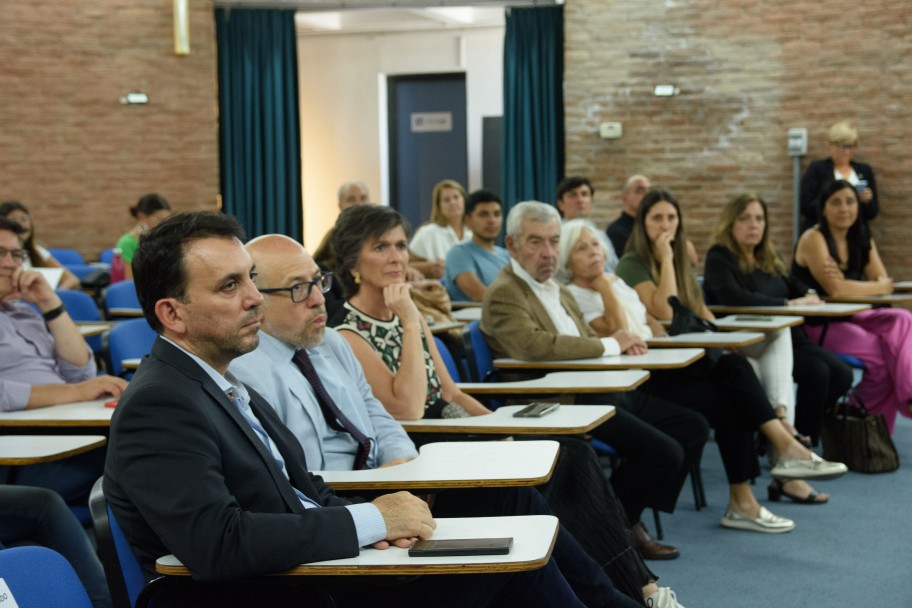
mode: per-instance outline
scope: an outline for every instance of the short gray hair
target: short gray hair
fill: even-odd
[[[337,196],[338,198],[338,202],[341,204],[347,190],[353,186],[355,186],[362,190],[369,199],[370,195],[369,189],[367,185],[364,181],[355,179],[357,180],[349,180],[343,183],[339,188]]]
[[[507,219],[506,234],[510,236],[514,239],[518,239],[521,235],[521,228],[523,220],[527,219],[538,222],[547,223],[552,220],[556,220],[559,226],[561,221],[560,214],[554,206],[538,201],[523,201],[514,206],[509,212]]]

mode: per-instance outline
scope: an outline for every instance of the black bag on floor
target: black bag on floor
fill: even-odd
[[[834,410],[825,414],[821,435],[824,460],[843,462],[850,470],[865,473],[878,473],[895,471],[899,466],[899,458],[883,416],[868,412],[856,392],[852,391],[848,396],[842,399],[834,406]]]

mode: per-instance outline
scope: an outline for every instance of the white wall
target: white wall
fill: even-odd
[[[389,200],[382,200],[382,158],[387,152],[381,149],[381,116],[385,116],[385,106],[381,107],[382,83],[388,75],[427,73],[465,72],[467,93],[469,174],[468,192],[481,187],[482,117],[502,115],[502,67],[503,27],[382,34],[356,34],[329,36],[299,36],[298,44],[302,155],[304,244],[313,251],[338,214],[336,193],[339,185],[349,179],[362,179],[369,185],[373,201],[389,204]]]

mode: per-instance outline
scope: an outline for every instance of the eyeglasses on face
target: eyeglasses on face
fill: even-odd
[[[21,265],[26,260],[27,254],[26,250],[20,249],[7,249],[0,246],[0,260],[5,259],[8,254],[17,265]]]
[[[289,292],[291,301],[295,303],[300,303],[306,301],[311,295],[314,287],[318,287],[321,293],[327,293],[330,289],[332,285],[332,272],[322,272],[319,277],[311,281],[299,282],[289,287],[279,288],[262,288],[258,291],[265,295],[271,295],[283,292]]]

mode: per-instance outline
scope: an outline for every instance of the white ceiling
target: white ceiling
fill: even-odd
[[[504,22],[504,7],[509,6],[544,6],[562,4],[563,0],[346,0],[216,0],[216,5],[226,7],[261,8],[293,8],[299,11],[296,16],[296,27],[299,36],[353,33],[436,30],[451,28],[465,28],[502,26]]]

